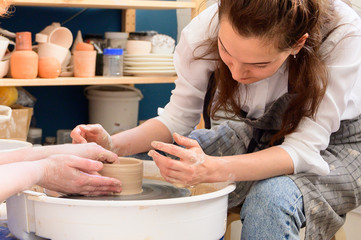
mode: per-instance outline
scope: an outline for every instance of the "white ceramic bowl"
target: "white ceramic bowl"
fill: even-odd
[[[7,74],[9,70],[9,59],[1,61],[0,62],[0,78],[2,78],[7,75]]]
[[[151,48],[152,46],[150,41],[136,40],[128,40],[126,44],[127,54],[148,54],[151,52]]]
[[[4,139],[0,139],[0,152],[6,152],[19,149],[31,147],[32,145],[31,143],[23,141],[16,140]]]
[[[39,43],[46,43],[46,42],[58,45],[63,47],[69,49],[73,42],[73,36],[71,32],[68,28],[62,27],[61,27],[60,23],[55,22],[45,28],[39,33],[38,32],[35,36],[35,40]]]
[[[66,58],[69,51],[68,48],[65,48],[59,45],[51,43],[39,43],[38,46],[38,54],[39,58],[50,57],[54,57],[62,64]]]
[[[10,41],[6,37],[0,36],[0,60],[2,60],[5,54],[8,47]]]

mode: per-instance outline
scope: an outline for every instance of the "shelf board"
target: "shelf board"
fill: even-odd
[[[166,77],[156,77],[158,76],[150,77],[104,77],[98,76],[100,77],[88,78],[65,77],[61,77],[53,79],[40,78],[32,79],[20,79],[4,78],[0,79],[0,86],[59,86],[82,85],[98,85],[121,84],[143,84],[166,83],[174,83],[176,76]]]
[[[149,0],[97,0],[99,1],[91,0],[30,0],[12,0],[10,4],[17,6],[25,6],[48,7],[68,7],[91,8],[96,8],[119,9],[156,9],[160,10],[171,9],[196,9],[196,3],[192,1],[191,2],[179,1],[167,1],[155,0],[157,1]]]

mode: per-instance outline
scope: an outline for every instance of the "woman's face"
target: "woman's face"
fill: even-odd
[[[244,37],[235,32],[228,19],[224,18],[220,23],[220,26],[218,38],[218,45],[220,57],[227,66],[231,72],[233,79],[242,84],[250,84],[264,79],[273,75],[280,67],[292,52],[292,49],[280,52],[271,42],[268,44],[258,38],[252,37]]]

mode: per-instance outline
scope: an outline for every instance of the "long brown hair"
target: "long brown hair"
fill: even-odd
[[[0,17],[2,17],[2,18],[7,16],[13,12],[14,11],[9,11],[10,5],[12,2],[12,0],[0,0]]]
[[[257,37],[274,44],[281,51],[297,46],[299,39],[308,32],[309,36],[304,46],[297,55],[297,59],[291,56],[288,61],[289,77],[288,76],[289,92],[295,95],[290,102],[286,111],[283,116],[281,129],[274,135],[271,141],[272,145],[277,140],[294,131],[303,117],[315,117],[319,105],[325,93],[327,85],[327,69],[319,50],[322,43],[335,28],[337,17],[333,10],[332,1],[326,0],[232,0],[221,0],[218,12],[219,20],[226,18],[233,26],[235,31],[245,37]],[[215,79],[217,91],[217,97],[215,97],[215,87],[213,90],[208,112],[212,118],[216,118],[216,111],[223,110],[238,115],[243,103],[239,102],[240,94],[247,94],[238,92],[240,84],[233,79],[230,71],[218,55],[218,49],[217,38],[207,40],[208,50],[204,55],[195,58],[205,59],[211,53],[217,53],[218,66],[215,72]]]

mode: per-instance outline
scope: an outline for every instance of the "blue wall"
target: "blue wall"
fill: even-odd
[[[56,136],[56,129],[71,129],[79,124],[88,122],[88,103],[83,93],[85,86],[56,86],[52,87],[25,87],[37,100],[34,109],[34,119],[33,126],[39,127],[43,129],[43,138],[46,136]],[[34,35],[45,27],[53,22],[58,22],[62,23],[75,14],[83,9],[77,8],[61,8],[39,7],[16,7],[14,13],[9,17],[0,19],[0,27],[14,32],[21,31],[31,31]],[[88,9],[72,20],[63,25],[70,29],[75,37],[78,30],[81,30],[83,34],[102,34],[107,31],[121,31],[121,10],[103,9]],[[177,31],[176,10],[162,10],[158,11],[144,10],[137,10],[136,14],[137,18],[136,31],[154,30],[160,33],[169,35],[176,39]],[[143,84],[135,86],[142,91],[144,97],[139,106],[139,120],[144,120],[156,116],[158,106],[163,108],[168,101],[170,96],[170,91],[174,88],[174,84]]]

